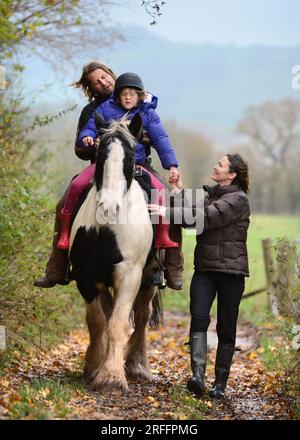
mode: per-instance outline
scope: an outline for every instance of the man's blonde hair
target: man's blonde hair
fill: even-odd
[[[83,90],[85,96],[87,96],[89,101],[92,101],[95,97],[99,95],[99,93],[97,93],[93,90],[90,82],[88,79],[88,75],[94,71],[98,69],[101,69],[111,76],[116,80],[117,77],[112,70],[105,65],[97,61],[93,61],[83,66],[83,69],[81,77],[79,80],[72,83],[72,86]]]

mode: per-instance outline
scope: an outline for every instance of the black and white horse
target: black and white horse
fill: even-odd
[[[94,184],[80,208],[72,226],[70,240],[70,260],[73,278],[77,281],[78,289],[86,301],[86,318],[90,336],[90,340],[85,359],[85,374],[91,379],[92,389],[101,390],[119,387],[125,392],[128,388],[126,376],[149,380],[153,379],[148,363],[146,351],[145,330],[150,315],[151,303],[157,289],[148,283],[141,284],[143,275],[147,272],[145,266],[153,238],[153,231],[143,191],[133,176],[135,156],[135,139],[141,129],[142,122],[139,114],[134,117],[129,126],[121,122],[113,122],[108,126],[99,116],[95,119],[101,134],[101,140],[97,154]]]

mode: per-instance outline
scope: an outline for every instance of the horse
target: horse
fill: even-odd
[[[128,391],[128,377],[145,381],[153,381],[154,377],[151,372],[147,358],[146,341],[146,328],[151,312],[151,303],[157,292],[157,288],[147,281],[157,266],[155,260],[149,257],[153,239],[153,230],[143,190],[134,177],[135,149],[136,139],[142,128],[141,116],[137,113],[128,126],[121,121],[107,124],[97,113],[95,119],[97,127],[101,134],[101,138],[96,159],[96,165],[93,185],[77,213],[71,228],[69,255],[72,277],[76,280],[78,289],[86,303],[86,318],[90,339],[85,358],[84,373],[90,382],[94,391],[105,391],[119,388],[124,392]]]

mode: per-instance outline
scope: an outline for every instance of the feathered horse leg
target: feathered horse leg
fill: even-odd
[[[87,379],[90,380],[92,376],[100,366],[106,350],[106,341],[105,334],[107,326],[107,317],[104,311],[108,308],[103,307],[104,302],[110,303],[106,296],[110,294],[106,290],[101,289],[98,296],[90,304],[86,303],[86,320],[88,327],[90,339],[90,342],[86,352],[85,359],[84,374]]]
[[[116,388],[121,388],[123,392],[128,391],[128,386],[125,374],[124,365],[124,356],[125,350],[130,334],[131,327],[129,319],[132,308],[141,282],[142,270],[139,266],[132,266],[126,262],[122,262],[116,266],[114,287],[115,295],[115,301],[111,317],[108,323],[107,334],[107,349],[104,362],[97,371],[91,384],[93,389],[101,391],[106,390],[110,390]],[[127,276],[130,272],[130,277]]]
[[[149,288],[140,289],[134,305],[134,321],[135,329],[129,340],[127,351],[125,368],[127,376],[133,379],[140,379],[148,381],[152,381],[156,379],[151,372],[147,356],[146,333],[146,326],[150,316],[151,310],[151,301],[155,295],[157,287],[153,286],[147,287]]]

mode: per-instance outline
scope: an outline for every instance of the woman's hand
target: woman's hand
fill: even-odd
[[[180,176],[180,173],[176,167],[170,167],[169,172],[169,178],[168,180],[170,184],[175,183],[179,180]]]
[[[164,217],[166,213],[166,208],[167,207],[154,204],[147,204],[148,211],[153,215],[158,215]]]
[[[94,139],[92,137],[88,136],[84,138],[83,137],[83,141],[82,139],[84,145],[86,146],[90,145],[94,145]]]

